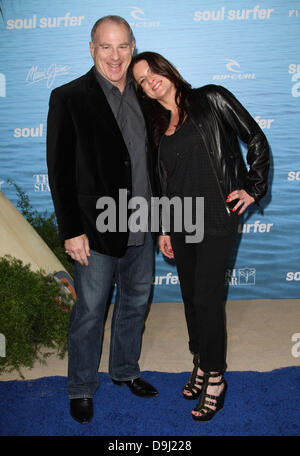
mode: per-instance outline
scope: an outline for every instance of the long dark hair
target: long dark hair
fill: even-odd
[[[191,85],[185,81],[176,68],[166,59],[160,54],[153,52],[143,52],[133,57],[133,58],[128,71],[130,76],[133,77],[133,69],[136,63],[143,60],[147,61],[151,71],[155,74],[158,74],[167,78],[173,83],[176,89],[175,99],[179,112],[179,120],[176,129],[179,129],[185,119],[187,113],[185,101],[187,96],[191,89]],[[151,118],[154,129],[154,140],[157,145],[162,135],[168,126],[168,119],[166,115],[165,110],[157,101],[146,96],[142,88],[139,84],[136,84],[137,92],[138,96],[141,100],[148,114]]]

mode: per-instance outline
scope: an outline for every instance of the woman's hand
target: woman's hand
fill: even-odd
[[[159,246],[161,253],[167,257],[167,258],[172,259],[174,258],[174,254],[172,248],[170,237],[171,236],[165,235],[160,235],[158,241]]]
[[[248,194],[245,190],[241,189],[242,190],[235,190],[228,195],[226,202],[230,202],[238,199],[239,200],[232,210],[234,213],[238,208],[239,210],[238,215],[242,214],[247,208],[249,206],[255,201],[253,197]]]

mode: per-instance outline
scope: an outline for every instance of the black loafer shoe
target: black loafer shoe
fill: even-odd
[[[133,380],[125,381],[119,381],[113,380],[113,382],[117,385],[122,386],[120,385],[126,384],[134,395],[141,397],[151,397],[158,396],[158,392],[150,383],[143,379],[143,378],[140,377]]]
[[[93,417],[93,403],[92,398],[76,398],[70,400],[70,413],[74,420],[78,421],[82,424],[88,423]]]

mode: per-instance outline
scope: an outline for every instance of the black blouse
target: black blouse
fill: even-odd
[[[201,136],[190,118],[187,118],[182,127],[170,136],[164,135],[161,141],[160,150],[160,159],[167,175],[167,197],[171,198],[175,196],[193,198],[193,223],[195,223],[195,197],[200,196],[204,197],[204,233],[212,235],[225,235],[231,233],[236,230],[238,218],[237,214],[232,213],[229,215],[226,209],[209,156],[202,142]],[[174,235],[180,235],[180,233],[174,233],[173,224],[171,221],[171,233]]]

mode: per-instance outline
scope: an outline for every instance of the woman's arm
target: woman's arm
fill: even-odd
[[[246,184],[244,190],[257,202],[264,196],[267,190],[267,184],[269,168],[269,147],[268,142],[263,132],[255,120],[230,91],[220,86],[214,86],[215,90],[211,91],[209,95],[210,100],[214,105],[219,114],[230,126],[235,133],[247,146],[248,150],[246,158],[249,168]]]

